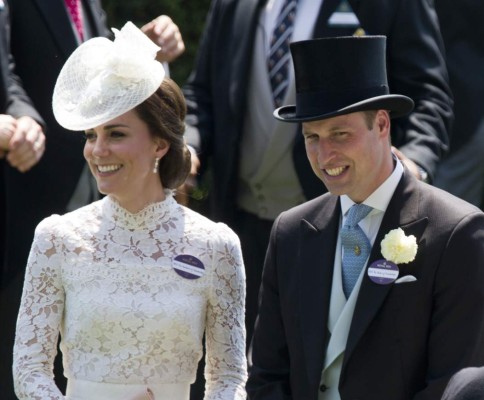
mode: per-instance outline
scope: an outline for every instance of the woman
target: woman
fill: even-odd
[[[54,215],[41,222],[37,228],[27,268],[14,352],[14,372],[16,392],[20,399],[65,399],[54,384],[51,372],[59,332],[65,373],[68,379],[66,400],[124,400],[145,399],[168,400],[188,399],[190,386],[195,379],[197,365],[202,353],[202,336],[206,335],[207,358],[205,399],[245,399],[246,366],[244,321],[245,277],[238,237],[226,226],[215,223],[175,202],[172,190],[184,182],[190,168],[190,155],[183,141],[185,105],[180,89],[170,79],[164,79],[163,66],[154,60],[157,47],[129,22],[117,35],[114,42],[101,38],[91,39],[79,47],[66,63],[57,81],[53,101],[54,112],[60,124],[71,130],[86,130],[84,155],[102,193],[108,195],[101,200],[63,216]]]

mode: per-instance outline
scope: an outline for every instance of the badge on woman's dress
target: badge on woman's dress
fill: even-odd
[[[205,269],[203,264],[201,260],[194,256],[186,254],[182,254],[175,257],[172,262],[175,272],[182,277],[188,279],[197,279],[201,277],[205,274]]]

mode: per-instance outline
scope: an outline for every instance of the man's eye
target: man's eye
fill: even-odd
[[[305,140],[308,141],[313,141],[318,139],[318,135],[314,134],[309,134],[305,136]]]

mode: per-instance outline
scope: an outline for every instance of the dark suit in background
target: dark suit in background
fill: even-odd
[[[58,125],[54,118],[51,105],[54,86],[58,75],[67,58],[76,48],[78,44],[63,0],[14,0],[9,2],[10,7],[11,51],[16,63],[16,73],[21,78],[23,88],[46,123],[47,144],[45,153],[38,165],[27,174],[22,174],[11,168],[6,169],[4,178],[6,201],[5,242],[5,253],[2,260],[1,300],[0,304],[2,324],[0,375],[1,398],[7,400],[15,399],[11,372],[13,344],[17,314],[22,290],[25,268],[36,225],[44,218],[54,213],[63,214],[78,184],[85,162],[83,158],[83,140],[82,136],[65,130]],[[85,0],[83,4],[92,36],[106,36],[108,32],[105,23],[104,13],[98,0]]]
[[[18,77],[14,72],[14,63],[10,53],[10,29],[9,10],[8,3],[4,3],[0,8],[0,114],[7,114],[17,118],[24,116],[29,116],[38,122],[43,125],[43,120],[33,106],[29,98],[22,87]],[[0,260],[3,260],[6,233],[5,226],[6,222],[5,201],[6,200],[5,193],[4,177],[6,169],[11,168],[4,159],[0,159]],[[0,286],[2,279],[2,273],[0,273]]]
[[[198,151],[203,167],[210,159],[213,170],[213,180],[210,193],[210,217],[227,223],[240,235],[247,273],[246,323],[249,343],[256,312],[261,270],[273,219],[238,211],[237,196],[240,184],[238,167],[242,158],[250,158],[252,154],[241,154],[242,134],[246,116],[248,91],[256,30],[260,13],[266,0],[213,0],[194,69],[184,89],[188,105],[187,128],[187,141]],[[451,100],[437,19],[430,2],[418,0],[350,0],[349,3],[367,35],[387,35],[388,80],[391,90],[411,97],[417,104],[411,116],[396,120],[392,126],[392,141],[404,154],[426,170],[432,177],[440,158],[447,148],[447,135],[452,115]],[[306,201],[326,192],[325,188],[312,172],[305,154],[303,136],[298,133],[291,147],[293,164]],[[352,35],[357,27],[336,26],[329,23],[331,16],[345,2],[341,0],[324,0],[320,10],[314,10],[317,16],[312,37]]]
[[[484,37],[484,2],[479,0],[464,0],[457,2],[450,0],[436,0],[435,5],[440,23],[446,51],[446,58],[451,88],[454,96],[454,109],[455,119],[452,130],[448,157],[444,160],[438,170],[435,182],[436,186],[440,187],[468,201],[484,210],[484,108],[482,104],[482,98],[484,91],[484,76],[482,72],[484,64],[484,47],[482,41]]]
[[[0,113],[11,115],[15,117],[25,116],[29,116],[42,123],[42,119],[39,114],[34,108],[30,99],[25,92],[22,87],[18,77],[14,72],[15,67],[13,60],[10,56],[10,29],[9,10],[8,3],[4,3],[3,7],[0,8],[0,97]]]

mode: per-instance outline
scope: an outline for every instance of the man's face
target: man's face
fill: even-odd
[[[383,110],[378,110],[373,121],[367,121],[363,112],[358,112],[317,121],[303,123],[303,132],[307,155],[314,172],[324,183],[329,191],[336,195],[346,194],[354,201],[358,203],[363,201],[386,180],[393,170],[393,164],[389,139],[390,129],[390,121],[388,113]],[[371,122],[371,127],[367,126]]]

